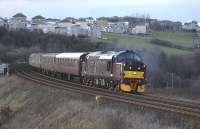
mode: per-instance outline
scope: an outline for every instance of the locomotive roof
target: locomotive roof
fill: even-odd
[[[76,59],[80,59],[80,55],[81,56],[86,53],[59,53],[61,54],[57,54],[56,57],[57,58],[69,58]]]
[[[95,57],[99,59],[108,59],[106,60],[112,59],[112,57],[117,55],[119,52],[111,51],[99,51],[97,52],[90,52],[92,53],[88,54],[88,58],[93,57]]]

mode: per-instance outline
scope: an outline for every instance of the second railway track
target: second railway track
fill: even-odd
[[[90,87],[84,86],[78,83],[70,82],[57,79],[38,73],[37,72],[26,69],[26,70],[19,69],[15,71],[18,76],[19,76],[35,82],[41,84],[52,87],[57,88],[64,90],[76,92],[91,95],[99,95],[105,98],[113,100],[131,104],[139,106],[146,108],[149,108],[163,111],[167,112],[171,112],[189,116],[193,117],[200,118],[200,103],[185,101],[173,99],[169,99],[165,97],[161,97],[150,95],[140,95],[132,94],[118,93],[108,90],[98,88],[94,87]]]

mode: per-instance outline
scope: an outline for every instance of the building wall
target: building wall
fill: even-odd
[[[46,24],[47,20],[45,19],[32,19],[32,23],[39,24]]]
[[[187,23],[189,24],[185,24],[183,27],[183,30],[192,31],[192,30],[196,30],[198,27],[198,25],[194,23]]]

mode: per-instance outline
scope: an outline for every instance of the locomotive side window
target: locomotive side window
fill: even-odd
[[[108,61],[107,64],[107,71],[110,71],[111,69],[111,61]]]

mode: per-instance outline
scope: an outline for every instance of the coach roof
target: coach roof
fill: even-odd
[[[76,59],[80,59],[80,57],[84,54],[86,53],[59,53],[61,54],[57,54],[56,57],[57,58],[65,58]]]
[[[47,54],[42,54],[43,57],[57,57],[55,56],[59,53],[45,53]]]

